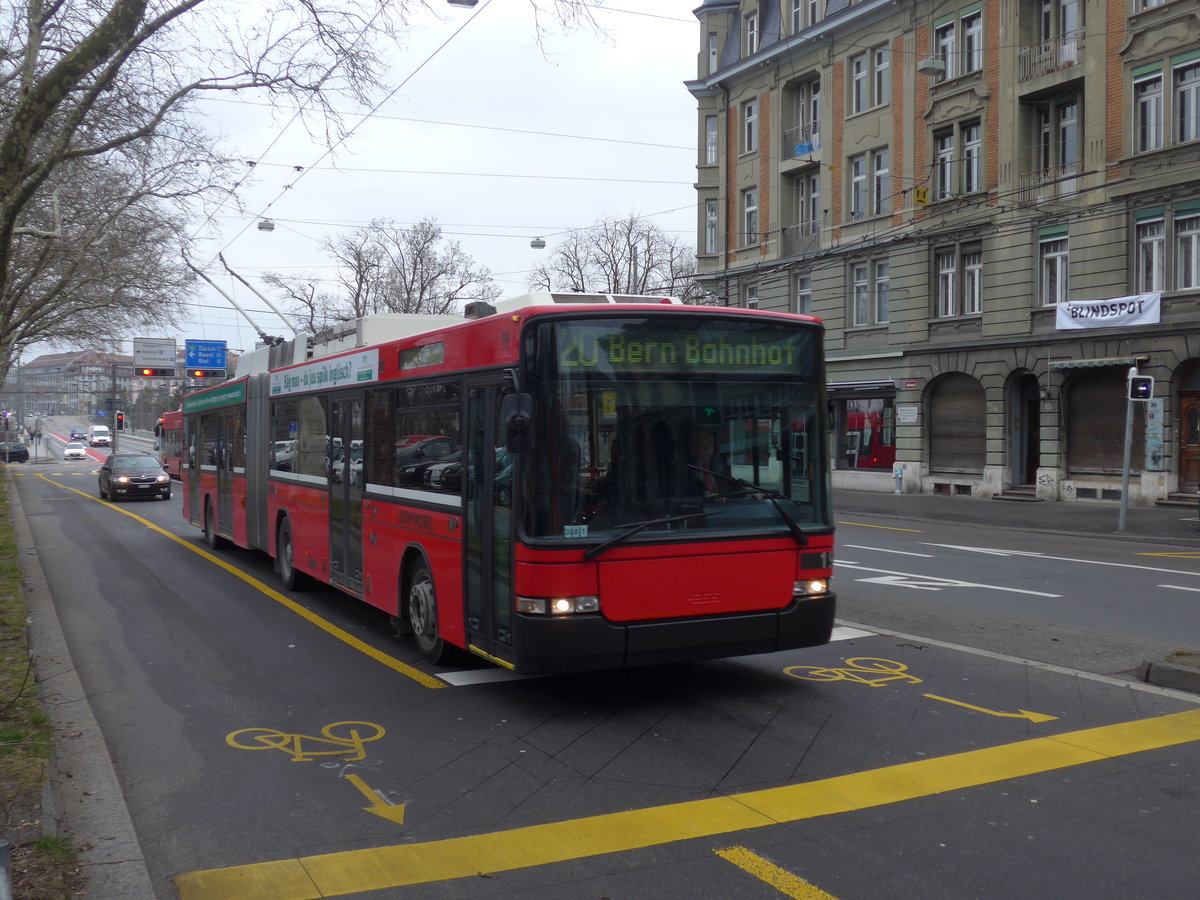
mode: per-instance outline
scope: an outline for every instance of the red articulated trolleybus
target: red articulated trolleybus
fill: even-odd
[[[767,652],[826,643],[833,627],[836,599],[830,588],[833,545],[822,324],[811,316],[689,305],[658,297],[543,293],[468,307],[467,318],[387,315],[351,321],[341,332],[310,336],[243,355],[235,379],[184,398],[184,514],[214,550],[226,542],[268,552],[288,590],[309,579],[329,584],[385,611],[431,662],[446,663],[459,647],[520,673],[592,670]]]

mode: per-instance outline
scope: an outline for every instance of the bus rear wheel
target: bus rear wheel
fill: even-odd
[[[415,565],[409,584],[407,603],[409,622],[419,650],[425,658],[434,664],[444,664],[452,658],[453,648],[438,636],[437,602],[433,579],[426,563],[422,561]]]
[[[304,575],[298,572],[295,566],[295,551],[292,539],[289,520],[285,517],[280,524],[277,539],[277,554],[276,563],[282,585],[286,590],[293,591],[303,590],[304,585]]]

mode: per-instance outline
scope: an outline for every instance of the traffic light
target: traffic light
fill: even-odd
[[[1128,396],[1130,400],[1139,401],[1148,401],[1152,399],[1154,386],[1154,378],[1150,376],[1133,375],[1128,378]]]
[[[115,416],[116,420],[116,431],[123,431],[125,427],[125,414],[121,411],[117,411]]]
[[[186,375],[190,378],[200,378],[209,379],[214,378],[221,379],[225,379],[227,370],[223,369],[189,369]]]
[[[158,368],[139,368],[135,369],[135,374],[139,376],[148,377],[176,377],[176,369],[172,367]]]

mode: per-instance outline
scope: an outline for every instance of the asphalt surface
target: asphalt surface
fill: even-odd
[[[89,876],[88,897],[128,900],[156,900],[137,839],[104,741],[76,676],[15,487],[10,483],[10,500],[31,615],[31,641],[43,697],[54,719],[58,736],[43,825],[48,833],[67,833],[80,851],[79,858]],[[834,496],[835,521],[852,522],[855,515],[957,523],[962,525],[1123,539],[1200,548],[1200,509],[1184,506],[1128,507],[1122,531],[1118,502],[1033,502],[986,500],[956,496],[836,490]]]

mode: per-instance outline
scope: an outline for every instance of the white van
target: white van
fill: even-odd
[[[91,447],[102,446],[109,446],[111,443],[111,436],[109,428],[103,425],[94,425],[89,428],[88,442]]]

